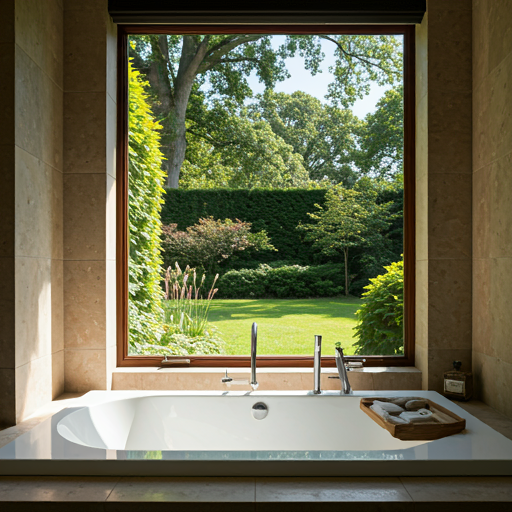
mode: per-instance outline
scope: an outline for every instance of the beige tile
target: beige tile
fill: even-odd
[[[489,2],[474,1],[474,5],[472,21],[472,33],[473,43],[472,47],[473,71],[473,80],[474,88],[478,87],[483,79],[489,72],[489,48],[490,38],[489,33],[491,29],[489,22]]]
[[[63,176],[61,172],[53,169],[52,180],[52,232],[51,236],[52,244],[52,258],[63,260]]]
[[[512,309],[512,258],[498,258],[491,260],[490,266],[491,284],[490,299],[491,337],[495,355],[502,361],[512,364],[512,345],[510,335],[512,331],[512,316],[510,313]]]
[[[492,187],[491,180],[492,173],[491,172],[492,166],[486,166],[479,170],[473,174],[473,258],[488,258],[490,255],[490,244],[492,227],[490,223],[491,219],[492,200],[491,191]]]
[[[16,402],[15,398],[16,394],[15,383],[15,368],[10,369],[0,369],[0,425],[7,426],[14,425],[16,422]]]
[[[429,194],[428,225],[428,252],[430,258],[453,258],[458,259],[471,257],[472,253],[472,174],[430,174],[428,188]]]
[[[512,501],[512,477],[400,477],[403,485],[414,501],[431,502],[445,501],[462,502],[477,502]]]
[[[106,241],[106,259],[109,260],[115,261],[116,257],[116,180],[107,174],[106,179],[106,231],[105,235]]]
[[[21,366],[16,368],[15,379],[16,377],[16,414],[17,422],[24,420],[38,409],[52,400],[52,356],[50,355],[31,361]]]
[[[12,43],[0,43],[0,64],[2,71],[2,80],[0,80],[0,139],[2,146],[2,154],[6,151],[2,145],[13,145],[15,141],[15,45]]]
[[[106,381],[106,387],[107,391],[113,390],[113,373],[117,366],[117,349],[116,345],[106,347],[106,370],[107,374]]]
[[[52,348],[52,352],[58,352],[64,349],[64,326],[63,322],[64,314],[64,309],[63,290],[64,286],[63,281],[63,260],[51,260],[51,326]]]
[[[510,214],[510,206],[512,203],[512,145],[511,152],[507,155],[493,162],[490,167],[490,203],[489,207],[490,213],[490,221],[487,227],[489,234],[489,252],[491,257],[496,258],[512,258],[512,217]]]
[[[426,12],[421,25],[416,25],[416,37],[415,41],[416,51],[416,98],[417,102],[422,101],[426,96],[428,92],[428,12]],[[418,116],[417,121],[421,120]]]
[[[63,208],[64,214],[64,258],[74,260],[101,260],[105,258],[106,252],[106,207],[105,203],[107,182],[105,174],[69,174],[64,176],[64,204]]]
[[[16,160],[15,221],[15,252],[16,256],[43,258],[52,258],[53,214],[52,210],[53,200],[53,169],[49,166],[17,146],[15,153]]]
[[[64,91],[69,92],[106,92],[107,54],[107,28],[106,24],[107,18],[104,12],[92,10],[66,10],[64,14],[64,63],[66,71],[64,79]]]
[[[15,328],[16,324],[15,317],[15,258],[0,258],[0,273],[3,277],[0,281],[0,352],[2,356],[0,359],[0,368],[15,369]]]
[[[62,91],[30,58],[22,49],[16,46],[15,61],[16,78],[15,83],[16,90],[15,101],[16,123],[15,133],[16,145],[37,158],[57,169],[62,171],[62,145],[63,95]]]
[[[356,478],[256,478],[256,502],[314,502],[318,501],[327,502],[409,502],[411,499],[398,478],[366,478],[362,477]]]
[[[106,273],[105,262],[95,261],[64,261],[64,332],[66,349],[72,348],[79,349],[106,349],[106,301],[105,278]]]
[[[107,12],[107,4],[105,0],[88,0],[87,2],[83,2],[83,0],[65,0],[64,5],[65,11],[77,10],[82,11],[98,11]]]
[[[15,21],[15,16],[14,1],[10,0],[0,0],[0,18],[1,22],[0,39],[0,43],[5,43],[7,42],[14,43],[15,29],[14,31]]]
[[[451,173],[466,174],[471,174],[472,170],[471,151],[473,134],[472,133],[472,94],[470,90],[466,92],[446,91],[442,85],[437,89],[432,89],[429,76],[428,136],[429,173],[434,174],[438,173],[443,174]]]
[[[512,439],[512,418],[508,418],[488,405],[478,400],[471,400],[468,402],[458,402],[458,405],[468,412],[494,429],[510,439]]]
[[[415,319],[415,342],[416,346],[428,347],[428,330],[429,308],[429,300],[428,265],[429,263],[426,259],[421,261],[416,261],[416,273],[415,306],[416,310]]]
[[[16,277],[15,290],[15,299],[16,309],[15,313],[16,323],[16,353],[15,358],[17,368],[35,359],[50,355],[52,350],[51,343],[51,260],[39,258],[24,258],[18,257],[15,263],[15,273]]]
[[[417,179],[416,186],[416,258],[418,260],[428,260],[429,233],[429,226],[428,222],[429,214],[429,204],[428,181],[427,175],[424,175]]]
[[[428,292],[429,298],[428,321],[428,348],[459,349],[471,349],[472,276],[472,265],[471,260],[444,259],[446,260],[429,260],[429,279]]]
[[[65,173],[106,173],[106,96],[104,92],[65,92],[64,97],[64,133]]]
[[[114,372],[112,377],[112,390],[138,390],[142,389],[142,380],[143,374],[137,373],[128,373]]]
[[[452,65],[458,65],[457,59],[459,56],[457,52],[458,46],[452,47],[452,45],[462,40],[468,47],[470,57],[471,55],[472,19],[471,7],[468,9],[457,9],[455,5],[463,3],[456,0],[449,6],[447,2],[443,2],[442,8],[434,8],[429,5],[429,22],[428,26],[429,30],[429,61],[432,53],[435,58],[439,57],[439,53],[432,51],[438,48],[432,49],[432,43],[444,40],[447,43],[444,52],[452,55],[453,59]]]
[[[116,161],[117,155],[116,151],[117,141],[117,107],[113,99],[108,94],[107,98],[106,127],[106,171],[108,175],[114,179],[116,178]]]
[[[115,103],[117,98],[117,25],[113,23],[112,19],[106,12],[105,14],[107,19],[106,26],[107,36],[106,34],[107,68],[107,92],[110,97]],[[109,125],[110,129],[112,129],[112,125]]]
[[[244,502],[254,502],[255,488],[254,478],[219,478],[215,477],[209,478],[178,477],[174,478],[159,478],[125,477],[120,480],[108,498],[108,502],[120,502],[124,501],[135,502],[152,501],[179,502],[229,502],[233,503]]]
[[[106,347],[117,346],[117,320],[116,297],[116,262],[111,260],[106,260],[106,308],[105,312],[106,330]]]
[[[467,349],[453,349],[429,348],[428,353],[428,381],[427,386],[423,388],[426,389],[435,391],[442,393],[444,388],[443,381],[445,372],[453,368],[452,364],[454,360],[458,360],[462,362],[462,371],[471,371],[472,367],[472,352],[471,348]]]
[[[416,175],[417,183],[421,178],[425,178],[428,174],[429,154],[428,140],[429,118],[429,114],[428,110],[429,104],[428,94],[426,94],[418,101],[416,111]],[[421,193],[421,190],[416,190],[417,195]],[[427,192],[425,188],[425,193]]]
[[[24,1],[16,3],[16,42],[45,73],[57,84],[62,88],[63,64],[63,11],[56,0],[46,0],[45,2],[35,1]]]
[[[472,345],[474,350],[484,353],[491,356],[495,355],[495,349],[492,337],[492,325],[491,280],[491,261],[487,259],[473,259],[473,297],[472,320],[472,336],[473,340]]]
[[[92,390],[107,390],[106,351],[107,350],[81,350],[65,349],[64,364],[65,362],[65,390],[68,392],[84,392]]]
[[[508,86],[512,77],[512,51],[482,82],[473,92],[474,100],[474,113],[473,120],[474,124],[473,151],[474,168],[478,169],[494,160],[509,154],[512,146],[512,112],[510,108],[512,101],[512,88]]]
[[[418,390],[422,389],[422,376],[421,372],[402,373],[384,372],[372,374],[373,380],[373,389],[378,390]]]
[[[64,393],[64,350],[60,351],[52,354],[52,400],[58,397]]]
[[[415,350],[415,365],[417,369],[421,371],[421,389],[425,390],[429,390],[428,375],[429,366],[428,355],[428,350],[425,346],[416,345]]]
[[[488,48],[489,70],[493,70],[508,56],[512,55],[512,27],[510,21],[510,11],[511,9],[510,2],[506,0],[497,0],[492,2],[488,2],[486,6],[488,10],[489,42]]]
[[[429,0],[428,5],[428,11],[443,11],[447,10],[454,11],[467,10],[472,11],[472,0]]]
[[[63,476],[55,477],[48,476],[42,477],[21,477],[0,477],[0,501],[56,502],[60,501],[73,502],[96,502],[105,501],[118,481],[119,477],[67,477]],[[69,505],[70,509],[75,509],[75,505]]]

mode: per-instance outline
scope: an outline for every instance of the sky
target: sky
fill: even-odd
[[[328,70],[329,66],[334,65],[334,44],[324,40],[322,43],[322,47],[325,57],[321,65],[322,73],[318,73],[314,76],[311,75],[310,71],[306,70],[304,64],[304,59],[298,56],[286,60],[286,66],[291,75],[289,79],[276,83],[275,92],[284,92],[290,94],[298,90],[302,91],[315,97],[325,103],[325,96],[327,93],[328,84],[333,81],[333,76]],[[363,99],[356,101],[352,108],[353,113],[362,120],[369,113],[375,111],[375,106],[379,99],[383,96],[384,92],[390,88],[389,86],[381,87],[373,83],[370,94]],[[249,83],[254,93],[262,93],[264,89],[264,85],[259,82],[255,72],[253,72],[249,78]],[[276,48],[285,41],[285,36],[273,36],[273,46]]]

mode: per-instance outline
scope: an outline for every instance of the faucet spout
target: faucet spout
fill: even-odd
[[[251,334],[251,380],[250,384],[255,391],[258,387],[258,383],[256,377],[256,366],[257,344],[257,324],[255,321],[252,325]]]
[[[336,350],[335,359],[341,385],[341,394],[352,394],[352,389],[348,379],[347,371],[344,358],[343,350],[340,345],[335,347]]]
[[[321,379],[321,348],[322,336],[315,335],[314,362],[314,385],[313,394],[321,394],[321,387],[320,383]]]

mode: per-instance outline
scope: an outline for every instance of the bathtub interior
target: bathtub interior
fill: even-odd
[[[259,474],[308,475],[307,463],[328,464],[315,469],[315,474],[332,475],[352,474],[380,476],[405,473],[421,475],[444,474],[512,474],[512,442],[439,394],[426,391],[374,392],[359,392],[354,396],[340,396],[336,391],[319,396],[304,393],[234,392],[225,393],[147,392],[89,392],[76,407],[62,411],[0,450],[0,474],[19,474],[26,474],[31,469],[22,462],[79,461],[75,466],[65,466],[69,474],[144,474],[150,463],[175,461],[175,467],[161,465],[150,474],[196,474],[255,475]],[[358,408],[363,396],[391,396],[416,396],[428,398],[466,419],[466,430],[459,434],[432,441],[403,441],[396,439]],[[87,469],[83,461],[112,462],[120,463],[139,460],[144,467],[117,466],[117,470]],[[268,416],[263,420],[254,419],[251,407],[257,402],[264,402],[268,407]],[[251,462],[273,463],[278,462],[294,462],[286,469],[257,469]],[[228,469],[224,466],[209,470],[204,462],[245,462],[249,465]],[[49,464],[37,470],[47,474],[62,474]],[[389,465],[398,462],[409,462],[415,466],[398,469]],[[377,466],[355,467],[354,462],[377,462]],[[196,467],[186,466],[194,461],[198,462]]]

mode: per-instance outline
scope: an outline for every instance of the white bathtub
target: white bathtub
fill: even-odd
[[[64,410],[0,450],[0,474],[153,475],[218,475],[235,476],[282,475],[351,476],[417,475],[512,475],[512,442],[437,393],[421,391],[395,392],[360,392],[350,397],[328,392],[318,396],[302,392],[290,393],[240,393],[90,392],[74,408]],[[394,438],[359,409],[361,396],[420,396],[427,397],[466,418],[467,428],[463,433],[434,441],[401,441]],[[254,419],[252,406],[261,401],[269,408],[265,419]]]

